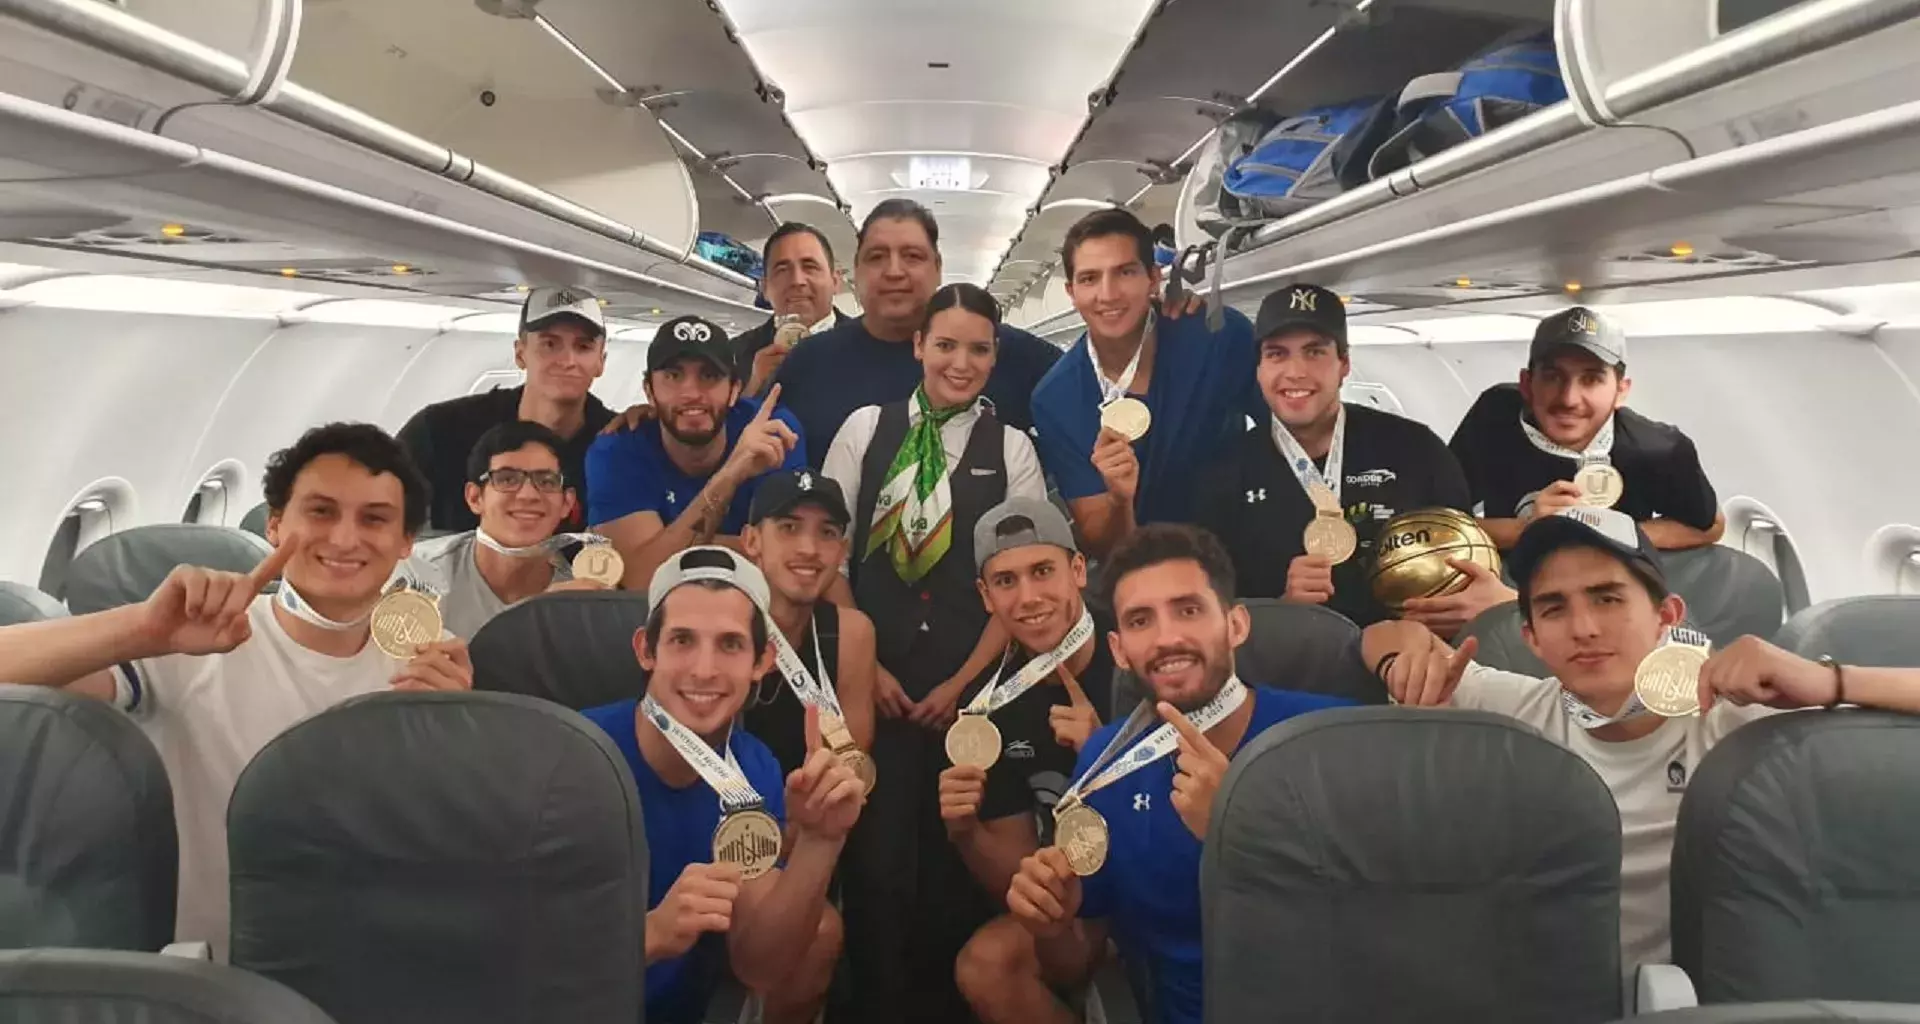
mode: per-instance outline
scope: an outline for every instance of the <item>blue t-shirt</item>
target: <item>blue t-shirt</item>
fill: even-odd
[[[780,405],[793,412],[813,442],[814,468],[820,469],[835,433],[856,409],[871,405],[883,405],[908,398],[924,377],[910,342],[884,342],[869,333],[861,319],[849,319],[829,330],[797,344],[774,378],[782,387]],[[1001,425],[1025,432],[1034,424],[1029,404],[1035,387],[1060,356],[1060,350],[1027,332],[1003,325],[999,328],[997,360],[983,392],[993,406]],[[858,496],[849,494],[846,499],[853,504]]]
[[[1153,419],[1147,435],[1133,445],[1141,467],[1134,511],[1139,522],[1191,522],[1197,471],[1246,429],[1248,415],[1258,424],[1271,415],[1255,378],[1256,350],[1251,323],[1241,313],[1227,308],[1221,331],[1209,332],[1202,314],[1188,314],[1174,321],[1160,316],[1156,324],[1157,346],[1147,393],[1133,395],[1148,406]],[[1037,453],[1063,498],[1069,501],[1105,493],[1107,487],[1089,459],[1098,433],[1102,390],[1089,357],[1089,339],[1084,333],[1038,384],[1032,398]]]
[[[1200,881],[1201,842],[1185,827],[1170,800],[1176,755],[1170,754],[1092,794],[1086,801],[1108,821],[1110,851],[1102,870],[1084,880],[1080,918],[1106,920],[1123,956],[1134,970],[1151,978],[1154,1020],[1170,1024],[1200,1024],[1202,1017],[1202,963]],[[1301,714],[1352,703],[1340,698],[1250,686],[1253,710],[1241,747],[1271,726]],[[1118,721],[1098,729],[1084,746],[1074,776],[1080,777],[1122,726]]]
[[[645,760],[638,747],[635,721],[638,699],[627,700],[583,711],[583,715],[607,733],[627,760],[637,785],[648,845],[649,875],[648,910],[656,909],[688,864],[712,862],[712,836],[721,818],[719,796],[703,779],[679,790],[667,786]],[[726,935],[709,932],[684,956],[646,965],[645,984],[646,1017],[650,1022],[702,1021],[707,1003],[723,975]],[[766,802],[764,809],[784,826],[784,778],[768,747],[740,728],[730,734],[729,746],[744,775]]]
[[[647,421],[637,429],[597,437],[587,454],[586,471],[591,487],[587,521],[593,525],[604,524],[638,512],[656,512],[664,524],[670,525],[693,503],[712,475],[689,477],[672,462],[665,449],[660,423]],[[736,536],[745,525],[752,498],[758,486],[758,476],[738,488],[718,532]],[[743,430],[758,412],[760,400],[742,396],[726,414],[727,452],[731,454]],[[799,440],[780,469],[796,469],[807,465],[806,436],[799,422],[783,403],[772,415],[795,432]]]

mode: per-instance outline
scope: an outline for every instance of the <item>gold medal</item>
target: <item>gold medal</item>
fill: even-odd
[[[985,769],[990,767],[999,759],[1001,748],[1001,734],[986,714],[962,713],[945,734],[945,748],[950,761],[956,765],[970,765]]]
[[[1667,643],[1651,651],[1637,667],[1634,680],[1635,692],[1648,710],[1665,717],[1683,717],[1698,714],[1700,709],[1698,696],[1699,674],[1709,655],[1707,648],[1680,643]]]
[[[624,576],[625,566],[623,558],[611,544],[595,543],[584,546],[575,556],[571,564],[572,573],[575,579],[595,582],[609,588],[617,587]]]
[[[1322,510],[1307,526],[1303,536],[1303,545],[1306,555],[1326,558],[1335,564],[1343,563],[1352,557],[1357,548],[1357,534],[1353,527],[1336,513],[1332,513]]]
[[[1624,478],[1616,468],[1609,464],[1596,462],[1583,465],[1576,474],[1573,481],[1581,493],[1580,504],[1590,507],[1613,508],[1624,494]]]
[[[409,660],[416,654],[418,645],[440,640],[443,629],[442,619],[436,601],[421,592],[404,588],[393,591],[381,598],[372,611],[370,629],[372,638],[381,651],[396,659]]]
[[[1102,428],[1114,430],[1130,442],[1138,440],[1148,432],[1152,418],[1149,408],[1137,399],[1123,397],[1101,407],[1100,422]]]
[[[822,710],[819,716],[819,723],[824,743],[861,781],[865,792],[871,793],[877,781],[877,770],[870,756],[858,747],[842,719],[831,712]]]
[[[1055,807],[1055,830],[1054,845],[1064,853],[1072,870],[1079,876],[1086,877],[1098,872],[1106,861],[1110,844],[1109,829],[1103,817],[1088,805],[1076,799],[1066,807]]]
[[[733,864],[740,869],[743,880],[750,880],[765,874],[775,866],[782,848],[782,839],[779,825],[772,816],[756,808],[726,813],[713,834],[712,850],[715,863]]]

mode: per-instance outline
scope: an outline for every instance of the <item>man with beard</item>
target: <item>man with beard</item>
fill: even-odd
[[[717,326],[699,317],[685,316],[662,324],[648,350],[645,388],[657,417],[632,430],[600,435],[587,456],[587,475],[598,487],[592,494],[587,520],[618,549],[625,562],[624,587],[637,590],[669,556],[692,545],[719,542],[736,547],[759,478],[772,470],[804,466],[807,455],[798,423],[787,410],[777,408],[778,388],[763,401],[743,397],[727,335]]]
[[[774,314],[762,325],[733,339],[740,376],[747,381],[744,393],[755,397],[763,394],[794,345],[807,338],[833,328],[850,319],[833,307],[838,281],[832,248],[823,232],[802,222],[781,223],[762,247],[766,275],[761,289]]]
[[[1450,444],[1465,471],[1483,527],[1502,549],[1511,548],[1527,523],[1578,505],[1618,508],[1640,524],[1656,548],[1674,551],[1716,543],[1726,523],[1692,441],[1678,428],[1646,418],[1625,406],[1633,382],[1626,376],[1626,339],[1618,326],[1591,309],[1576,306],[1539,323],[1517,385],[1497,385],[1482,394],[1457,427]]]
[[[1006,895],[1010,911],[1034,935],[1037,958],[1032,968],[1007,970],[996,984],[1001,997],[989,1022],[1070,1024],[1078,1019],[1053,993],[1088,981],[1111,932],[1124,959],[1153,982],[1141,1018],[1168,1024],[1198,1024],[1202,1019],[1202,964],[1199,866],[1214,795],[1233,755],[1249,740],[1279,722],[1347,701],[1244,684],[1236,675],[1233,651],[1250,632],[1249,613],[1235,602],[1233,564],[1216,539],[1199,529],[1175,524],[1152,524],[1131,535],[1113,551],[1107,572],[1116,629],[1108,638],[1116,666],[1132,670],[1152,694],[1126,723],[1110,724],[1095,732],[1079,756],[1073,784],[1055,809],[1056,842],[1023,859]],[[1061,842],[1083,854],[1073,839],[1097,815],[1110,836],[1103,863],[1080,876]],[[1139,747],[1157,756],[1126,753]],[[1161,725],[1145,729],[1157,714]]]
[[[1088,570],[1064,515],[1047,501],[1015,497],[990,510],[974,527],[979,592],[989,611],[1013,639],[999,666],[976,682],[966,714],[986,715],[996,728],[997,756],[991,765],[953,764],[939,775],[940,809],[949,836],[981,889],[976,914],[944,924],[965,941],[955,966],[955,980],[974,1012],[987,1021],[1013,1020],[1018,1008],[1001,1006],[1003,977],[1013,972],[1037,976],[1039,967],[1031,934],[1008,915],[981,922],[1004,908],[1003,898],[1022,859],[1053,840],[1051,810],[1065,788],[1076,757],[1100,722],[1096,707],[1109,706],[1114,660],[1082,598]],[[978,926],[969,939],[962,930]]]
[[[855,411],[867,406],[884,406],[910,398],[924,374],[914,353],[914,336],[926,324],[928,303],[942,284],[938,224],[928,210],[906,198],[881,201],[866,217],[859,231],[853,282],[863,310],[862,316],[811,338],[793,350],[774,379],[783,386],[788,406],[813,442],[813,468],[822,468],[831,439]],[[1035,387],[1060,354],[1056,348],[1026,332],[1001,324],[996,327],[997,359],[984,391],[1000,423],[1024,432],[1034,425],[1029,403]]]

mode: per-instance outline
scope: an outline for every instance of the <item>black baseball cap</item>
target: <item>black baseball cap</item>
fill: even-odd
[[[730,377],[737,377],[737,366],[727,333],[717,325],[701,317],[689,315],[676,318],[660,325],[647,352],[646,369],[649,373],[672,366],[682,358],[693,357],[706,360]]]
[[[1335,341],[1341,352],[1345,352],[1348,346],[1348,331],[1345,305],[1338,294],[1321,286],[1305,283],[1293,283],[1271,293],[1262,301],[1254,322],[1255,339],[1262,341],[1291,328],[1302,327],[1311,329]]]
[[[1599,549],[1617,558],[1636,574],[1665,590],[1669,588],[1650,541],[1631,516],[1613,509],[1576,506],[1535,520],[1525,527],[1516,544],[1507,556],[1507,567],[1522,590],[1531,592],[1532,578],[1547,557],[1568,547],[1585,546]]]
[[[812,471],[803,469],[777,471],[760,478],[749,508],[748,523],[755,526],[767,518],[787,515],[802,505],[811,504],[823,509],[842,528],[852,520],[842,489],[836,481]]]
[[[1614,322],[1589,308],[1576,306],[1547,318],[1537,326],[1529,351],[1529,366],[1536,366],[1553,355],[1556,349],[1570,346],[1590,352],[1608,366],[1624,366],[1626,359],[1626,340],[1623,332]]]

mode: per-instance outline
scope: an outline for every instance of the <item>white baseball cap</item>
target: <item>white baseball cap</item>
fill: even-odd
[[[732,549],[716,545],[691,547],[675,554],[662,563],[652,576],[648,590],[648,609],[657,609],[671,591],[684,584],[705,580],[722,582],[746,594],[755,606],[758,613],[764,616],[770,604],[769,586],[761,570]]]
[[[570,317],[582,321],[598,335],[605,336],[605,320],[598,297],[585,289],[573,287],[540,287],[530,291],[524,304],[520,325],[520,333],[542,329],[562,319]]]

